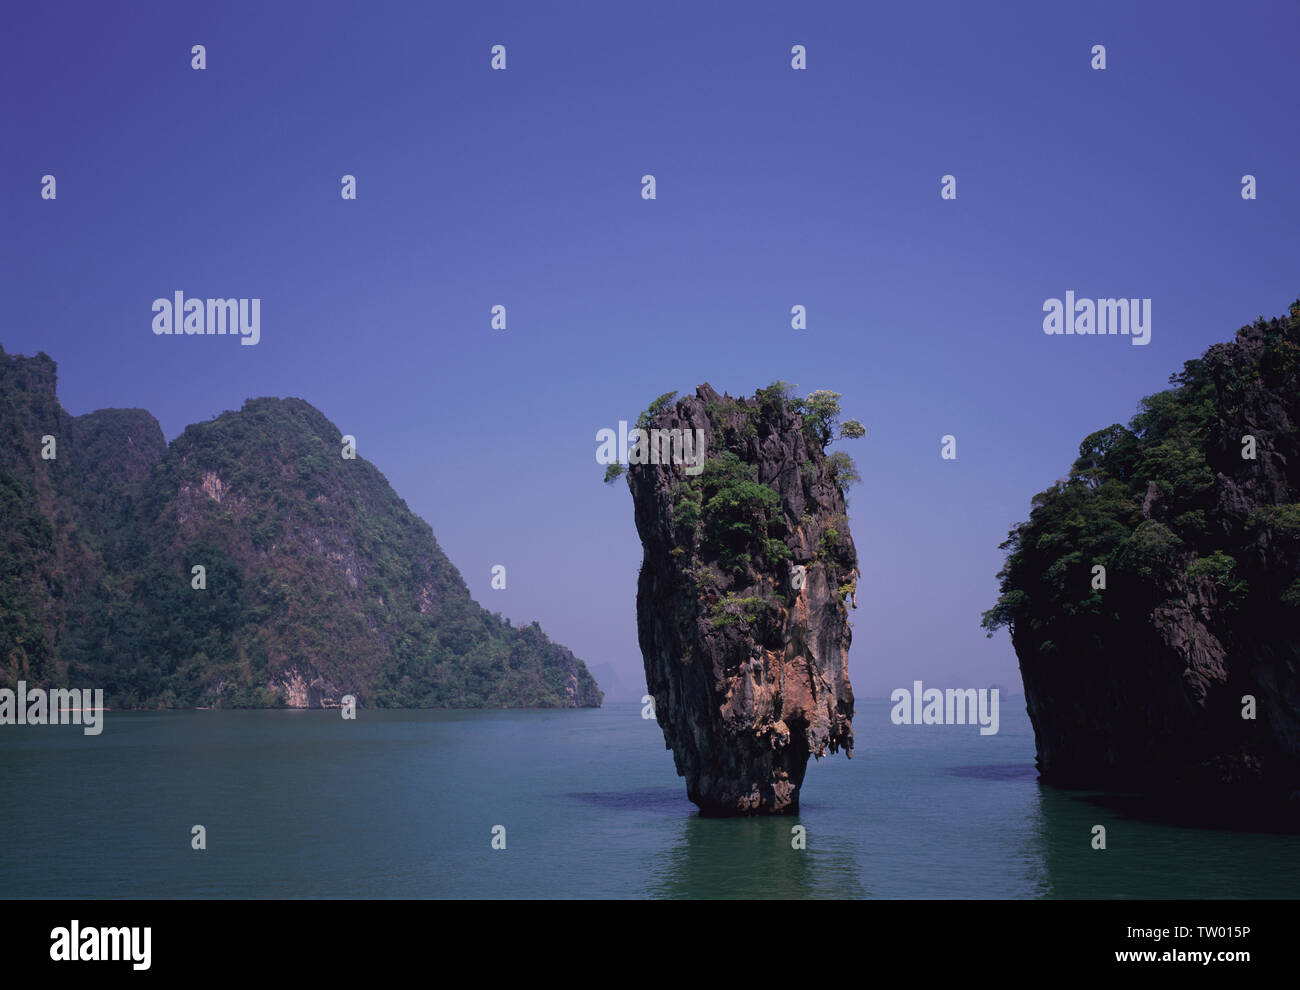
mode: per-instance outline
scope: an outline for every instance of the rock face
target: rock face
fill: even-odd
[[[371,463],[342,457],[339,428],[303,399],[250,398],[241,409],[189,427],[169,447],[155,418],[142,410],[106,410],[70,418],[55,398],[55,363],[46,356],[20,357],[0,354],[0,522],[0,688],[24,680],[33,687],[102,686],[108,707],[332,707],[350,693],[362,707],[598,707],[602,695],[583,663],[533,624],[517,627],[478,606],[425,522],[413,514]],[[44,435],[56,440],[56,457],[40,458]],[[196,587],[195,567],[203,568],[202,587]]]
[[[853,698],[846,662],[851,638],[846,600],[855,594],[856,553],[847,523],[843,493],[815,427],[778,395],[741,400],[719,395],[706,383],[695,394],[656,410],[647,422],[651,430],[688,431],[704,439],[707,456],[702,473],[691,475],[685,463],[640,464],[634,447],[627,476],[644,553],[637,594],[638,631],[647,681],[659,723],[690,797],[706,814],[727,815],[794,812],[809,757],[843,749],[851,755]]]
[[[19,678],[34,684],[65,683],[69,667],[63,649],[70,635],[85,627],[89,617],[84,606],[111,573],[108,563],[120,550],[128,532],[126,524],[144,484],[167,449],[162,429],[152,415],[142,409],[109,409],[71,417],[56,400],[56,363],[43,353],[28,358],[0,351],[0,559],[0,686],[11,687]]]
[[[1012,530],[999,603],[985,616],[985,627],[1009,626],[1023,677],[1028,711],[1034,726],[1039,770],[1046,781],[1069,785],[1136,790],[1198,801],[1245,801],[1253,807],[1285,807],[1300,786],[1300,454],[1300,307],[1297,302],[1288,317],[1242,327],[1233,343],[1215,345],[1173,380],[1179,387],[1148,398],[1128,429],[1116,424],[1085,439],[1069,478],[1036,497],[1030,520]],[[1097,588],[1097,564],[1104,568],[1104,588]]]

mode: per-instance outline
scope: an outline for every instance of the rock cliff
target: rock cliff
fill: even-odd
[[[1230,799],[1278,808],[1300,788],[1300,379],[1300,301],[1285,317],[1240,328],[1234,342],[1215,345],[1170,379],[1176,388],[1148,397],[1128,428],[1116,424],[1085,438],[1069,477],[1036,496],[1030,519],[1011,530],[1000,598],[984,619],[989,631],[1008,625],[1024,681],[1027,706],[1035,731],[1039,771],[1045,780],[1070,785],[1130,789],[1201,801]]]
[[[43,353],[30,357],[8,355],[0,348],[0,521],[4,533],[0,549],[0,686],[11,686],[20,678],[33,683],[64,683],[68,667],[63,649],[72,634],[84,627],[89,618],[85,605],[109,576],[107,561],[119,551],[127,520],[145,481],[167,448],[161,428],[154,417],[142,409],[108,409],[71,417],[56,399],[56,363]]]
[[[748,400],[720,395],[707,384],[675,403],[665,396],[641,420],[659,446],[634,445],[627,473],[644,553],[637,594],[638,631],[647,681],[660,725],[691,800],[709,815],[795,812],[809,756],[852,750],[853,695],[846,665],[851,636],[847,611],[855,593],[856,553],[848,527],[842,488],[853,468],[844,455],[825,455],[838,405],[808,405],[775,386]],[[639,463],[663,449],[665,435],[703,439],[703,470],[662,455],[656,463]]]
[[[414,515],[377,469],[361,457],[343,458],[339,428],[303,399],[251,398],[242,408],[187,428],[169,447],[155,418],[142,410],[106,410],[71,418],[55,398],[55,363],[45,355],[26,358],[0,353],[0,522],[0,688],[24,679],[33,686],[102,686],[108,707],[331,707],[351,693],[363,707],[598,707],[602,695],[583,663],[533,624],[517,627],[478,606],[425,522]],[[54,458],[40,457],[44,436],[55,438]],[[193,568],[204,569],[200,588]]]

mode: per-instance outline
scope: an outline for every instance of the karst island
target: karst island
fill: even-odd
[[[1019,661],[1042,779],[1059,785],[1138,792],[1158,798],[1166,809],[1181,804],[1250,826],[1300,824],[1300,454],[1300,303],[1298,299],[1284,316],[1241,327],[1231,342],[1217,343],[1170,378],[1171,388],[1146,397],[1129,425],[1112,424],[1084,437],[1069,475],[1033,498],[1030,518],[1010,531],[999,599],[983,618],[988,632],[1007,626]]]
[[[866,434],[859,422],[840,419],[839,394],[822,390],[799,399],[780,381],[746,399],[720,395],[706,383],[691,396],[662,395],[639,417],[625,465],[609,464],[606,481],[627,478],[644,555],[637,588],[638,636],[655,713],[691,800],[708,816],[794,813],[809,758],[852,749],[854,699],[846,664],[851,638],[849,611],[856,606],[857,558],[846,515],[845,490],[858,476],[852,460],[842,451],[826,453],[832,441]]]

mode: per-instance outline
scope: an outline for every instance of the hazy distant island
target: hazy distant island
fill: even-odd
[[[846,664],[851,637],[847,611],[856,605],[857,556],[848,525],[843,491],[857,476],[852,460],[843,451],[827,455],[825,447],[840,437],[856,438],[866,431],[855,420],[839,421],[838,393],[818,391],[800,400],[781,381],[747,399],[721,395],[705,383],[691,397],[661,396],[641,415],[639,439],[629,448],[626,475],[644,553],[637,594],[638,635],[655,712],[690,799],[709,815],[792,813],[796,810],[808,759],[852,748],[853,695]],[[625,472],[611,463],[605,479],[611,482]]]
[[[988,632],[1008,626],[1020,664],[1042,778],[1061,784],[1205,797],[1259,798],[1272,807],[1300,795],[1300,411],[1300,305],[1297,300],[1288,316],[1241,327],[1234,342],[1214,345],[1169,380],[1176,387],[1145,398],[1129,426],[1111,425],[1084,438],[1069,476],[1034,497],[1031,518],[1011,530],[998,603],[983,616]]]
[[[189,427],[169,446],[155,417],[141,409],[108,409],[73,418],[56,398],[56,363],[46,355],[14,356],[0,351],[0,686],[101,686],[110,708],[333,706],[350,693],[362,707],[599,707],[603,694],[583,663],[534,624],[518,627],[478,606],[426,523],[411,513],[378,470],[359,456],[348,458],[340,430],[303,399],[251,398],[241,409]]]

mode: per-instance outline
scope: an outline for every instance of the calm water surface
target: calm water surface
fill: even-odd
[[[1034,774],[1032,732],[1020,699],[1005,699],[999,735],[983,737],[971,726],[893,726],[887,701],[860,702],[854,722],[858,751],[810,763],[798,817],[719,820],[698,817],[657,728],[633,703],[582,711],[360,712],[355,722],[324,711],[108,713],[102,735],[86,738],[79,727],[0,726],[0,898],[679,897],[1029,898],[1046,897],[1294,897],[1300,894],[1300,837],[1184,828],[1126,817],[1080,795],[1039,785]],[[1090,834],[1097,823],[1107,828],[1108,850],[1093,851]],[[191,850],[191,826],[207,827],[207,850]],[[791,825],[807,829],[807,850],[791,849]],[[490,848],[495,825],[505,826],[507,849]]]

